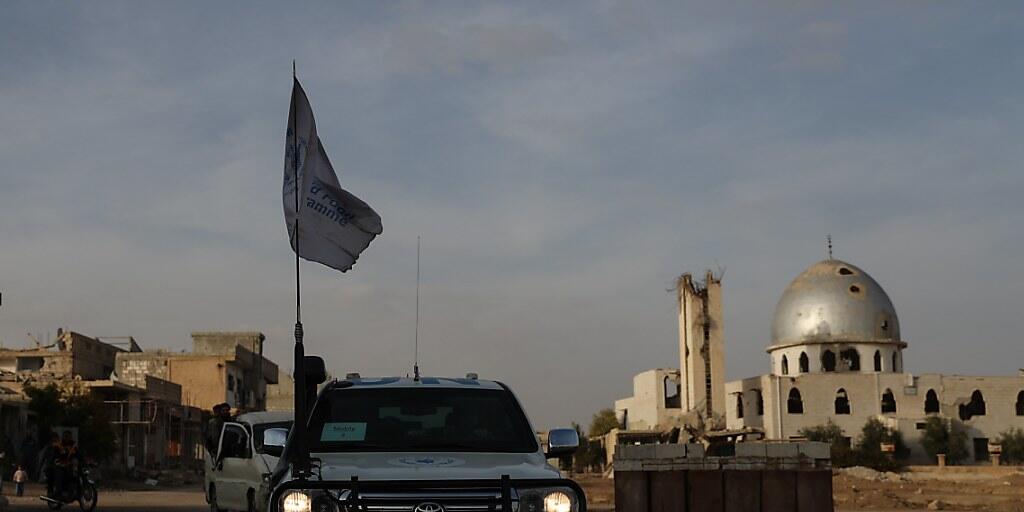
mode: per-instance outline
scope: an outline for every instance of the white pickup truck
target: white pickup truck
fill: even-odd
[[[206,496],[212,512],[227,510],[258,512],[265,511],[269,494],[268,477],[277,465],[283,443],[292,424],[293,413],[289,412],[254,412],[243,414],[224,424],[220,435],[217,453],[206,460],[205,483]]]
[[[271,483],[274,487],[267,510],[282,512],[586,512],[586,497],[574,481],[562,478],[558,470],[547,463],[548,458],[571,454],[578,448],[579,438],[574,429],[556,429],[549,432],[547,446],[542,447],[514,394],[502,383],[478,379],[472,374],[466,378],[350,378],[329,383],[320,392],[310,414],[307,435],[312,468],[311,478],[295,479],[287,462],[291,438]]]

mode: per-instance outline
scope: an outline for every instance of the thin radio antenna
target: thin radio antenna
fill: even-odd
[[[414,381],[420,381],[420,375],[418,363],[418,341],[419,319],[419,300],[420,278],[420,236],[417,236],[416,285],[415,314],[414,354]]]

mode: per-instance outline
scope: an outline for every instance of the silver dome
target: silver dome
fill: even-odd
[[[860,268],[839,260],[830,259],[815,263],[794,279],[786,289],[777,304],[772,325],[772,348],[791,344],[833,342],[890,342],[901,343],[898,318],[893,305],[887,294],[875,280]]]

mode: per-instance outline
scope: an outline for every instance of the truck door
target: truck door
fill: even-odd
[[[246,476],[253,457],[252,447],[250,436],[244,426],[238,423],[225,423],[222,431],[215,468],[214,484],[217,491],[217,501],[219,507],[233,510],[246,510]]]

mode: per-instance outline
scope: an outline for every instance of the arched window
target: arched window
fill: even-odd
[[[760,389],[753,389],[755,396],[756,408],[758,416],[763,416],[764,412],[764,404],[763,397],[762,393]]]
[[[792,388],[789,393],[787,404],[787,412],[790,414],[803,414],[803,405],[801,395],[797,388]]]
[[[970,402],[960,405],[959,410],[960,419],[965,421],[974,416],[984,416],[986,413],[986,405],[982,394],[980,390],[976,390],[972,393]]]
[[[898,360],[898,354],[899,353],[895,352],[892,355],[892,364],[891,371],[895,373],[900,371],[897,364]]]
[[[801,373],[809,373],[809,359],[806,353],[802,352],[799,359],[799,368]]]
[[[744,410],[743,397],[742,393],[736,393],[736,417],[740,419],[744,418]]]
[[[1024,391],[1018,392],[1016,403],[1015,405],[1016,409],[1016,416],[1024,416]]]
[[[848,415],[851,413],[849,400],[845,389],[841,388],[837,391],[834,403],[834,410],[836,415]]]
[[[859,353],[854,347],[840,352],[840,359],[842,363],[842,369],[845,371],[860,371],[860,360]]]
[[[788,358],[784,355],[782,356],[781,365],[781,371],[782,375],[789,375]]]
[[[882,359],[880,351],[876,350],[874,354],[874,372],[882,372]]]
[[[677,408],[681,408],[680,397],[680,385],[673,379],[669,376],[665,376],[663,379],[664,397],[664,406],[666,409]]]
[[[924,405],[924,412],[927,414],[940,413],[940,405],[936,393],[933,389],[929,389],[926,394],[926,397]]]
[[[826,350],[821,356],[823,371],[828,372],[834,372],[836,368],[836,358],[834,353],[830,350]]]
[[[897,413],[897,408],[896,401],[893,393],[890,389],[886,389],[882,395],[881,404],[881,413]]]

